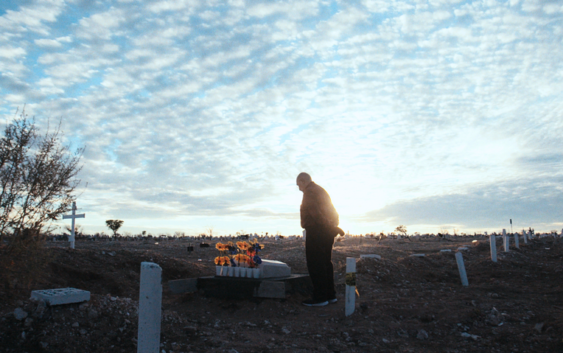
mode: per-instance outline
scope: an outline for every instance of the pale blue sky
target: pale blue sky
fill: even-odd
[[[404,1],[382,0],[344,1],[56,1],[3,1],[0,5],[0,113],[7,122],[21,106],[43,127],[60,118],[67,138],[74,146],[85,145],[84,166],[78,206],[88,217],[80,222],[88,233],[104,230],[105,219],[124,219],[123,231],[180,232],[196,234],[211,226],[219,235],[243,231],[300,234],[298,213],[301,194],[295,185],[295,175],[304,170],[329,192],[341,216],[341,227],[354,233],[389,231],[404,223],[410,232],[437,232],[443,227],[468,232],[508,228],[512,217],[516,229],[531,226],[543,231],[563,228],[563,3],[559,1]]]

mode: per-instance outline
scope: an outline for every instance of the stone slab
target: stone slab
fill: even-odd
[[[179,294],[192,292],[196,292],[197,290],[197,283],[198,279],[196,278],[189,278],[187,279],[181,279],[168,281],[168,285],[171,292],[175,294]]]
[[[269,298],[278,298],[282,299],[286,297],[286,286],[284,281],[279,281],[263,280],[259,286],[255,288],[254,297]]]
[[[269,260],[263,259],[261,264],[257,266],[260,270],[260,278],[273,278],[286,277],[291,275],[291,268],[286,264],[282,262],[273,260]]]
[[[410,257],[425,257],[425,254],[411,254]]]
[[[439,251],[442,252],[440,253],[451,252],[451,249],[443,249]]]
[[[381,256],[376,254],[362,254],[361,253],[360,258],[368,258],[379,259],[377,260],[381,259]]]
[[[90,300],[90,292],[88,291],[72,288],[58,288],[60,289],[35,290],[31,292],[31,299],[42,300],[51,305],[58,305],[83,302]]]
[[[461,251],[465,251],[469,249],[466,247],[460,247],[456,250]]]
[[[310,295],[312,290],[312,284],[308,274],[291,274],[290,276],[278,278],[270,278],[266,279],[260,278],[256,279],[252,278],[243,278],[216,276],[202,277],[198,278],[197,285],[198,289],[203,291],[204,296],[226,299],[244,299],[256,297],[265,298],[285,298],[285,296],[290,294],[299,293],[306,295]],[[283,288],[281,284],[270,283],[273,282],[283,282]],[[264,282],[270,282],[263,285]]]

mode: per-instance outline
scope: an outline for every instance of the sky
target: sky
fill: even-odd
[[[560,0],[410,1],[389,0],[329,1],[157,0],[153,1],[3,0],[0,4],[0,116],[8,124],[23,107],[43,131],[59,120],[70,148],[86,147],[77,195],[78,212],[87,216],[78,221],[86,233],[111,232],[104,226],[107,219],[125,220],[120,233],[203,233],[212,229],[213,234],[259,233],[301,234],[298,211],[302,196],[294,181],[300,172],[306,172],[331,195],[343,229],[353,234],[392,231],[401,224],[411,233],[500,231],[513,221],[514,231],[529,227],[546,231],[563,229],[563,4]]]

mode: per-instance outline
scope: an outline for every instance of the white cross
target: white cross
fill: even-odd
[[[75,219],[78,218],[85,218],[85,214],[77,214],[75,213],[77,209],[76,204],[76,202],[73,202],[72,207],[72,214],[70,215],[63,215],[63,219],[72,219],[72,221],[71,236],[69,240],[70,242],[70,248],[73,249],[75,248]]]

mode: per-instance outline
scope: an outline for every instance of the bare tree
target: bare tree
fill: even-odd
[[[108,228],[113,231],[115,237],[116,235],[117,237],[117,232],[124,222],[123,220],[106,220],[106,224]]]
[[[60,123],[53,133],[48,131],[41,136],[33,121],[28,119],[23,110],[13,121],[6,126],[3,136],[0,141],[0,242],[8,235],[15,239],[22,235],[25,229],[33,230],[32,234],[39,234],[43,231],[50,231],[54,228],[50,223],[69,210],[72,203],[76,198],[73,194],[80,181],[75,178],[81,169],[79,162],[84,149],[80,148],[71,153],[69,147],[61,144],[62,134],[60,130]]]
[[[395,232],[402,234],[404,236],[406,236],[407,232],[407,227],[404,225],[399,225],[399,226],[395,228]]]

